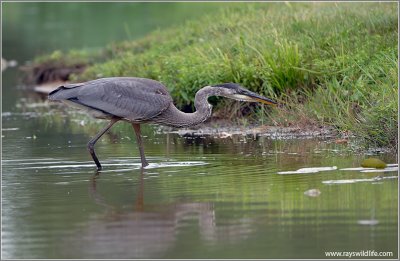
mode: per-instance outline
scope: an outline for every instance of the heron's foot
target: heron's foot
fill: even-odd
[[[142,168],[143,168],[149,165],[150,164],[146,161],[145,161],[143,162],[142,163]]]
[[[91,178],[94,183],[96,179],[100,176],[100,172],[96,169],[96,170]]]

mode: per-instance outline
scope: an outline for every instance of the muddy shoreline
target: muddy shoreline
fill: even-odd
[[[204,136],[216,138],[230,138],[233,136],[247,136],[256,138],[259,137],[267,137],[273,139],[309,139],[316,138],[337,139],[338,143],[346,143],[348,139],[343,139],[339,140],[339,134],[335,129],[327,127],[315,127],[315,126],[307,128],[260,125],[253,124],[245,126],[236,124],[228,120],[216,119],[212,119],[198,125],[188,128],[178,129],[170,127],[160,126],[156,132],[163,133],[168,133],[177,134],[181,136],[194,137],[200,137]]]

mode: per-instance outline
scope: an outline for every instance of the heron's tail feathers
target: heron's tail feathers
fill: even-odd
[[[83,83],[80,83],[76,84],[68,84],[61,86],[54,90],[49,93],[48,98],[50,100],[66,100],[71,98],[76,97],[77,91],[75,88],[83,85]]]

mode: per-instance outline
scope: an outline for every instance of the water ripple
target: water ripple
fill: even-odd
[[[91,168],[96,167],[94,163],[90,161],[51,161],[47,158],[42,159],[28,159],[21,162],[23,160],[3,160],[5,166],[11,166],[17,170],[40,169],[56,169],[79,168]],[[114,159],[106,161],[101,165],[104,167],[129,167],[129,168],[106,170],[104,171],[114,172],[123,171],[141,168],[140,158],[138,163],[129,163],[136,159],[130,158],[128,159]],[[203,161],[164,161],[166,162],[152,163],[148,163],[150,164],[144,168],[146,169],[166,168],[171,167],[183,167],[200,166],[209,164]],[[23,167],[16,167],[21,165]],[[118,162],[120,163],[113,163]]]

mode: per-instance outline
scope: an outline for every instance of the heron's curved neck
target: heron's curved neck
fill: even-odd
[[[196,125],[203,122],[211,116],[212,110],[212,105],[208,103],[208,97],[220,94],[218,88],[214,87],[206,86],[198,91],[196,94],[194,103],[196,111],[192,113],[185,113],[177,109],[173,104],[165,111],[158,117],[157,121],[162,124],[171,126],[176,127],[187,127]]]

